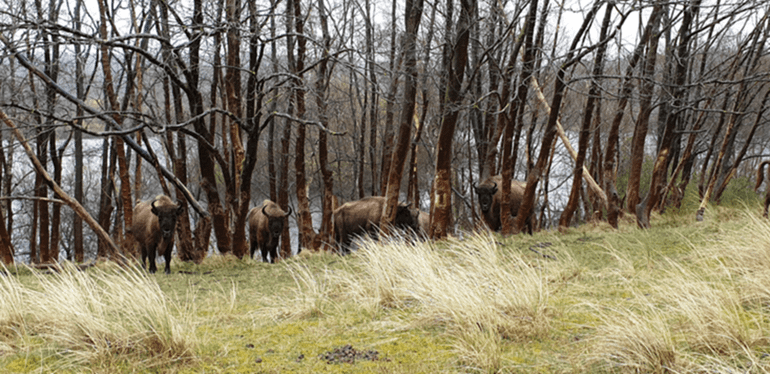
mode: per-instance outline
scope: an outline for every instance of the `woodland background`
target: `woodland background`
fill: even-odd
[[[703,219],[708,203],[718,203],[730,182],[750,178],[768,152],[767,99],[770,94],[766,45],[770,30],[770,5],[762,1],[545,1],[411,0],[386,3],[366,0],[268,1],[1,0],[0,5],[0,197],[0,249],[5,262],[49,263],[54,261],[135,256],[130,230],[134,203],[165,193],[185,205],[187,213],[177,224],[179,259],[198,263],[210,252],[247,255],[246,213],[267,198],[295,211],[290,220],[298,235],[283,235],[281,252],[286,256],[300,248],[324,251],[331,240],[331,212],[336,205],[371,195],[388,196],[391,217],[397,200],[408,201],[432,214],[430,237],[439,238],[481,226],[472,187],[492,175],[527,181],[527,189],[516,219],[503,214],[503,234],[517,234],[531,213],[542,228],[564,227],[592,220],[605,220],[615,228],[621,213],[636,215],[639,227],[650,227],[651,214],[678,205],[688,188],[697,190],[701,202],[692,219]]]

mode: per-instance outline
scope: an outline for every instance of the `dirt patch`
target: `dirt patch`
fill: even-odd
[[[336,348],[319,356],[320,359],[324,360],[329,364],[349,363],[352,364],[356,362],[356,360],[383,361],[390,361],[388,358],[379,358],[379,353],[375,350],[370,350],[362,351],[354,349],[351,344],[344,345],[346,346]]]

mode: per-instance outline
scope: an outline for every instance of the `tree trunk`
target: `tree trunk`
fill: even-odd
[[[699,11],[700,0],[694,0],[686,6],[680,30],[680,39],[678,43],[676,61],[676,70],[674,78],[672,111],[666,122],[666,126],[660,148],[655,162],[648,194],[637,209],[637,226],[650,228],[649,217],[652,210],[659,200],[665,183],[668,161],[674,137],[674,131],[681,114],[680,110],[683,106],[686,92],[685,84],[687,79],[687,69],[690,57],[689,55],[690,41],[692,37],[691,26],[693,20]]]
[[[602,44],[598,49],[594,61],[594,65],[592,73],[593,78],[589,89],[587,102],[584,110],[579,138],[578,151],[573,174],[573,184],[570,193],[570,197],[566,206],[560,218],[559,225],[560,228],[568,227],[571,221],[578,204],[578,198],[580,194],[584,172],[584,166],[590,135],[595,103],[600,95],[600,89],[598,81],[603,74],[604,58],[606,50],[606,44]],[[614,3],[610,1],[607,5],[604,19],[601,27],[599,40],[605,40],[607,36]],[[594,212],[586,211],[586,216],[591,216]]]
[[[404,48],[406,41],[402,40],[402,49],[400,54],[396,54],[397,48],[397,33],[396,20],[397,0],[391,0],[391,34],[389,60],[389,67],[391,78],[389,87],[386,98],[386,111],[385,126],[382,135],[382,148],[379,193],[372,192],[373,195],[385,195],[387,187],[389,183],[390,173],[394,150],[394,122],[396,103],[396,97],[401,74],[400,72],[401,66],[407,52]],[[409,74],[406,67],[404,67],[404,74]],[[401,104],[406,107],[408,99]],[[371,134],[373,140],[376,134]],[[405,34],[404,38],[409,37]]]
[[[526,99],[528,92],[530,78],[532,77],[534,64],[534,32],[536,25],[538,0],[531,0],[530,6],[523,32],[523,46],[522,67],[518,81],[518,87],[516,95],[512,98],[511,109],[505,127],[505,134],[503,138],[503,154],[501,158],[502,166],[502,184],[500,188],[501,193],[500,210],[501,233],[505,236],[514,235],[514,218],[511,213],[512,198],[511,193],[511,181],[513,177],[518,150],[518,145],[523,124],[523,116]],[[518,52],[519,48],[514,48],[514,52]],[[517,57],[513,54],[512,59]]]
[[[535,192],[536,188],[544,174],[552,152],[553,143],[557,134],[557,122],[565,89],[567,85],[564,79],[567,69],[572,65],[580,61],[580,57],[574,58],[573,57],[577,50],[577,44],[582,38],[583,34],[593,19],[601,4],[597,2],[586,16],[580,29],[578,30],[563,64],[559,68],[554,87],[554,95],[552,101],[548,122],[545,127],[541,146],[537,161],[527,177],[526,186],[519,210],[514,223],[513,234],[521,232],[525,225],[531,222],[531,218],[534,213],[535,203]]]
[[[634,214],[636,211],[636,207],[640,202],[640,188],[641,176],[645,152],[645,142],[647,137],[649,125],[649,121],[652,110],[652,104],[654,89],[654,80],[656,60],[658,52],[658,42],[660,38],[660,17],[653,27],[652,34],[648,42],[647,53],[642,65],[643,75],[640,91],[641,100],[640,107],[640,112],[634,130],[631,152],[631,165],[628,182],[626,203],[628,212]]]
[[[403,39],[404,63],[405,76],[404,83],[404,103],[402,108],[398,134],[398,141],[391,160],[387,187],[385,195],[387,199],[386,215],[388,223],[392,224],[396,217],[401,182],[405,163],[411,139],[411,131],[413,118],[415,110],[416,86],[417,71],[416,66],[417,59],[416,48],[416,40],[423,9],[424,0],[407,0],[405,11],[405,34]]]
[[[468,57],[468,47],[472,22],[471,13],[476,3],[472,0],[461,0],[461,12],[457,23],[456,40],[453,44],[452,58],[449,64],[446,81],[447,85],[443,90],[446,102],[444,106],[445,112],[442,116],[442,123],[438,140],[438,147],[436,155],[436,172],[433,187],[433,195],[431,199],[431,214],[430,237],[441,240],[450,234],[449,230],[452,219],[452,202],[451,178],[453,153],[452,149],[456,125],[463,97],[462,88]]]
[[[132,209],[131,186],[123,139],[117,135],[115,138],[115,149],[118,166],[118,172],[120,180],[120,197],[119,201],[122,203],[123,221],[126,227],[131,227],[133,214]],[[109,106],[113,112],[112,119],[120,128],[123,118],[120,114],[120,107],[117,96],[113,85],[112,70],[110,58],[111,54],[106,44],[101,44],[101,54],[102,72],[104,76],[105,84],[104,88]],[[99,32],[102,39],[105,40],[109,38],[106,26],[109,22],[107,20],[107,5],[106,0],[99,0],[100,22]],[[126,230],[116,224],[117,234],[117,242],[124,252],[130,253],[127,246],[133,245],[133,234],[129,233],[123,234]]]
[[[333,239],[332,215],[333,211],[333,176],[328,164],[328,138],[326,129],[328,126],[327,93],[331,72],[328,66],[332,41],[329,31],[327,20],[328,14],[323,0],[319,0],[318,5],[320,22],[323,39],[321,57],[318,67],[318,77],[316,81],[316,103],[319,113],[320,121],[323,128],[319,129],[319,143],[318,152],[319,164],[323,185],[322,208],[322,216],[320,233],[310,247],[317,250],[322,248],[323,243],[331,243]]]
[[[616,159],[618,151],[617,146],[619,139],[619,128],[625,113],[625,109],[633,89],[633,72],[641,57],[648,40],[651,36],[653,26],[661,15],[663,9],[659,1],[654,7],[639,42],[630,58],[619,94],[619,99],[608,135],[607,144],[605,151],[603,170],[603,178],[605,185],[605,190],[608,196],[608,203],[607,214],[608,222],[613,228],[618,228],[618,220],[620,212],[620,200],[616,189],[617,171]]]
[[[10,120],[2,109],[0,109],[0,119],[13,133],[16,138],[23,147],[25,152],[33,164],[37,173],[41,175],[50,188],[62,198],[66,204],[72,208],[94,231],[99,238],[109,246],[112,253],[117,253],[118,249],[107,233],[76,200],[72,198],[57,185],[42,166],[41,162],[37,158],[29,145],[28,141],[23,136],[14,123]]]

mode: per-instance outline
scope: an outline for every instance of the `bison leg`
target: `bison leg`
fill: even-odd
[[[143,245],[141,245],[141,252],[142,268],[143,270],[146,269],[147,250],[145,246]]]
[[[173,249],[171,245],[169,245],[169,246],[165,251],[164,255],[165,263],[165,268],[164,270],[165,274],[170,274],[170,263],[172,255],[172,249]]]
[[[278,256],[277,253],[277,246],[272,246],[269,251],[270,253],[270,263],[275,263],[276,260]]]
[[[250,258],[253,259],[256,251],[257,247],[256,239],[251,239],[250,237]]]
[[[155,259],[156,255],[156,248],[157,247],[153,246],[152,247],[148,249],[149,265],[149,272],[153,274],[157,271],[156,263]]]

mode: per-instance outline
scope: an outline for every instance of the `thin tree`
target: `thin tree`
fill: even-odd
[[[637,224],[641,227],[650,227],[649,216],[654,206],[658,203],[664,187],[668,161],[674,137],[674,132],[681,115],[680,109],[685,105],[684,101],[686,93],[686,84],[690,55],[690,42],[695,33],[691,28],[694,19],[698,14],[700,6],[700,0],[694,0],[686,4],[677,44],[676,65],[672,90],[672,112],[667,119],[663,137],[653,169],[652,177],[648,193],[637,208]]]
[[[552,102],[548,122],[545,127],[540,152],[534,167],[527,176],[526,186],[520,207],[514,223],[513,234],[521,232],[533,212],[535,200],[535,190],[545,170],[552,151],[553,142],[557,134],[556,123],[558,119],[564,92],[567,86],[565,79],[567,69],[574,64],[579,62],[585,54],[589,53],[594,48],[589,48],[577,54],[578,44],[586,30],[592,21],[602,3],[596,3],[586,16],[583,23],[577,32],[566,56],[565,62],[560,65],[554,85]]]
[[[405,33],[402,40],[404,60],[403,64],[405,73],[404,84],[404,99],[398,129],[398,141],[395,147],[390,164],[389,176],[385,195],[387,200],[386,215],[388,223],[393,223],[396,217],[401,181],[411,138],[412,121],[415,111],[415,103],[417,87],[417,65],[416,40],[422,15],[424,0],[407,0],[405,10]]]
[[[603,73],[606,49],[606,45],[604,42],[597,50],[593,65],[591,85],[588,92],[588,96],[581,124],[579,138],[578,152],[573,173],[573,184],[571,188],[569,200],[562,213],[559,223],[560,228],[568,226],[572,220],[572,216],[577,208],[579,195],[581,188],[583,177],[583,168],[586,157],[595,108],[595,104],[600,93],[599,81],[600,77]],[[609,1],[607,5],[600,32],[600,40],[606,40],[611,20],[612,10],[615,6],[614,1]]]
[[[456,125],[460,112],[463,98],[462,91],[468,57],[468,47],[472,22],[472,11],[476,5],[474,0],[461,0],[461,11],[456,26],[456,39],[453,43],[451,58],[448,68],[446,80],[447,85],[443,90],[445,103],[439,135],[436,154],[435,175],[433,185],[433,195],[431,199],[431,222],[429,235],[435,239],[440,239],[449,235],[450,222],[452,221],[451,198],[453,146]],[[451,6],[451,0],[448,0],[448,6]],[[452,22],[448,18],[445,22]]]
[[[619,133],[620,125],[625,114],[625,110],[634,87],[633,80],[633,71],[640,60],[647,42],[652,34],[652,29],[662,12],[662,7],[659,1],[653,8],[638,44],[630,57],[621,86],[619,94],[619,98],[608,135],[603,164],[603,178],[605,185],[605,190],[608,196],[608,201],[607,216],[608,222],[612,227],[617,228],[620,211],[620,200],[616,186],[617,175],[616,164],[616,159],[618,151]]]

